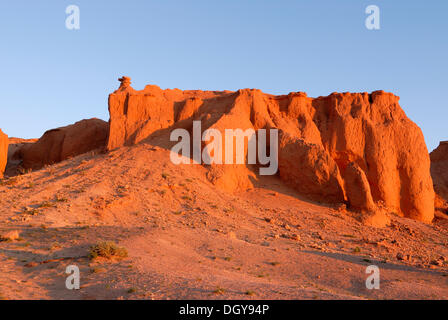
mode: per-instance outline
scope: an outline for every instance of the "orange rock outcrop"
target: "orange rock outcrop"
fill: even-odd
[[[9,137],[9,141],[8,154],[7,163],[5,171],[5,175],[10,177],[15,176],[21,173],[23,168],[21,166],[21,162],[19,150],[26,144],[34,143],[39,139],[25,139],[14,137]]]
[[[2,178],[4,173],[7,161],[8,153],[8,147],[9,143],[8,136],[5,134],[0,130],[0,178]]]
[[[74,156],[99,148],[105,147],[108,135],[109,127],[108,123],[102,120],[93,118],[93,119],[82,120],[71,125],[46,131],[42,137],[37,142],[24,144],[17,152],[14,157],[21,160],[21,166],[24,168],[38,169],[46,165],[53,164]]]
[[[192,120],[201,120],[203,131],[209,128],[224,129],[279,129],[278,153],[279,175],[285,182],[313,200],[336,203],[347,202],[351,208],[361,211],[372,211],[379,202],[390,210],[407,217],[430,223],[434,215],[434,193],[430,171],[430,160],[421,129],[407,117],[399,105],[399,97],[382,91],[367,93],[334,93],[325,97],[312,98],[301,92],[293,92],[287,95],[274,96],[254,89],[246,89],[235,91],[163,90],[153,85],[146,86],[144,90],[136,91],[130,85],[130,79],[123,77],[121,87],[109,96],[110,130],[107,146],[109,150],[125,145],[132,145],[158,133],[181,127],[192,131]],[[227,172],[236,187],[250,182],[249,174],[242,170],[233,170],[231,166],[221,165],[218,171],[215,165],[211,167],[211,180],[218,183]],[[212,173],[219,172],[217,176]]]
[[[431,173],[434,185],[434,189],[436,193],[436,207],[442,211],[448,213],[448,141],[442,141],[437,148],[430,153],[431,165]]]

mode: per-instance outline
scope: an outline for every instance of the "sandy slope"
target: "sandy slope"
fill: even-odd
[[[448,220],[439,218],[431,226],[392,215],[392,225],[382,230],[362,225],[351,212],[307,201],[286,186],[276,177],[264,177],[255,182],[256,188],[232,195],[216,189],[205,178],[206,169],[197,165],[176,166],[169,162],[169,151],[149,144],[142,144],[132,147],[124,147],[106,154],[90,153],[2,182],[0,186],[0,232],[19,230],[21,240],[0,243],[0,296],[9,299],[176,299],[181,298],[204,299],[377,299],[448,298],[448,263],[439,257],[448,258]],[[87,257],[89,246],[100,240],[111,240],[128,249],[129,257],[121,261],[90,261]],[[65,267],[71,264],[79,265],[81,272],[81,290],[73,291],[65,289]],[[381,290],[367,290],[365,268],[372,264],[378,265],[381,272]],[[410,255],[410,260],[397,260],[397,254]]]

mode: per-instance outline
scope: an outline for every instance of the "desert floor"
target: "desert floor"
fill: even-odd
[[[21,234],[18,240],[0,242],[0,296],[4,299],[416,299],[448,299],[448,220],[439,215],[431,226],[391,214],[391,226],[377,229],[360,223],[356,216],[342,206],[336,207],[310,202],[285,185],[276,177],[260,177],[254,182],[255,188],[240,193],[229,193],[216,189],[206,178],[206,169],[198,165],[174,165],[169,160],[169,151],[147,143],[118,149],[109,153],[88,153],[36,171],[0,181],[0,234],[16,230]],[[112,241],[127,249],[129,256],[122,260],[91,260],[88,256],[90,246],[104,240]],[[81,272],[81,290],[68,290],[65,286],[67,265],[78,265]],[[373,264],[380,268],[380,290],[366,290],[366,267]]]

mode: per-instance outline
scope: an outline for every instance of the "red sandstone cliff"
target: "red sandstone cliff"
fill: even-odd
[[[334,93],[327,97],[311,98],[301,91],[279,96],[270,95],[257,90],[246,89],[235,92],[198,91],[162,90],[153,84],[140,91],[130,88],[130,78],[123,78],[121,87],[109,96],[110,130],[107,146],[109,150],[125,145],[132,145],[169,128],[181,127],[192,131],[192,120],[201,120],[203,131],[209,128],[223,129],[250,128],[255,130],[275,128],[279,130],[279,174],[284,181],[311,199],[326,202],[348,202],[353,209],[371,212],[379,202],[398,214],[425,222],[431,222],[434,214],[434,193],[430,171],[430,160],[420,127],[408,119],[398,103],[399,97],[382,91],[367,93]],[[240,166],[210,166],[210,180],[218,184],[223,184],[228,188],[250,185],[249,172]]]
[[[53,164],[74,156],[99,148],[104,147],[106,144],[109,128],[108,123],[102,120],[93,118],[95,119],[82,120],[71,125],[46,131],[42,137],[37,142],[24,144],[16,153],[14,157],[21,160],[21,166],[24,168],[38,169],[48,164]]]
[[[0,178],[2,178],[6,166],[8,154],[8,146],[9,142],[8,140],[8,136],[5,134],[0,130]]]
[[[437,148],[430,153],[431,165],[431,173],[434,185],[434,189],[436,193],[436,198],[435,205],[437,209],[445,213],[448,213],[448,141],[442,141]]]

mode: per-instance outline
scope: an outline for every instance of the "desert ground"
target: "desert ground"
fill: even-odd
[[[227,192],[214,187],[206,177],[206,167],[199,165],[175,165],[168,161],[170,151],[149,140],[134,146],[122,147],[107,153],[95,150],[40,169],[0,180],[0,234],[13,234],[0,243],[0,295],[2,299],[448,299],[448,220],[445,214],[438,213],[431,225],[389,213],[390,224],[381,228],[365,225],[357,213],[347,210],[345,205],[327,205],[309,200],[287,185],[277,176],[255,176],[252,188],[235,192]],[[127,257],[119,259],[91,259],[88,249],[100,241],[112,241],[127,251]],[[77,265],[80,269],[80,290],[68,290],[65,285],[67,265]],[[366,290],[366,268],[376,264],[380,270],[380,289]]]

